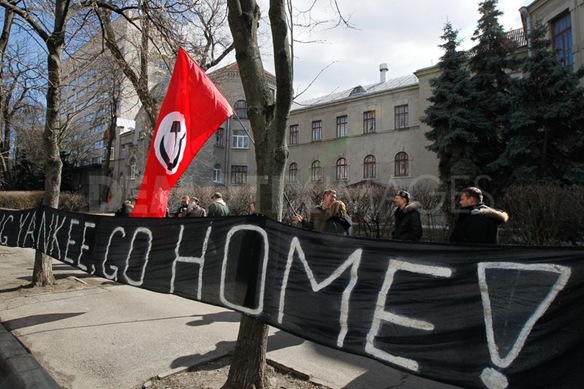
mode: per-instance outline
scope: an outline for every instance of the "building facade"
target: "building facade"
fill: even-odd
[[[88,198],[91,210],[107,210],[109,201],[115,193],[117,203],[123,196],[118,189],[126,186],[126,178],[136,171],[119,165],[136,163],[127,157],[131,156],[121,143],[126,133],[135,131],[135,118],[142,106],[133,86],[117,65],[108,51],[104,49],[101,34],[91,38],[63,61],[61,124],[63,139],[60,149],[68,151],[68,159],[76,168],[76,178],[78,192]],[[136,69],[139,62],[138,49],[140,42],[137,27],[127,22],[125,18],[118,18],[112,25],[118,38],[118,44],[128,64]],[[149,80],[150,86],[154,86],[169,73],[159,66],[162,62],[159,55],[154,51],[150,53]],[[112,147],[108,149],[108,140],[113,137]],[[109,165],[106,172],[103,168],[104,164]],[[108,194],[103,188],[110,188]],[[144,157],[140,155],[134,159]]]
[[[256,170],[255,150],[251,126],[247,117],[247,105],[237,64],[233,63],[207,74],[234,109],[235,114],[227,119],[201,149],[177,184],[186,187],[200,187],[246,185],[254,186],[256,182]],[[137,195],[140,187],[151,140],[146,136],[144,114],[140,110],[133,121],[119,120],[116,138],[117,147],[113,157],[112,165],[114,166],[111,180],[116,204],[120,200]],[[156,86],[152,94],[162,102],[168,80]],[[275,77],[266,72],[266,76],[271,89],[275,92]]]
[[[539,21],[548,27],[548,33],[553,48],[556,52],[560,62],[571,69],[576,70],[584,65],[584,0],[536,0],[520,10],[524,32],[527,37],[536,22]]]
[[[380,64],[379,83],[362,86],[305,102],[291,110],[288,128],[288,144],[290,152],[287,174],[287,183],[299,183],[322,182],[328,185],[370,183],[406,188],[421,178],[434,180],[438,173],[436,156],[425,148],[429,144],[424,135],[428,128],[420,120],[430,95],[429,80],[436,75],[437,68],[422,69],[414,75],[387,79],[387,64]]]

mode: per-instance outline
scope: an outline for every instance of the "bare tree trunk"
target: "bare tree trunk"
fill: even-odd
[[[12,24],[14,18],[14,14],[11,10],[5,9],[4,22],[1,35],[0,36],[0,80],[3,80],[3,74],[5,54],[8,44]],[[1,151],[7,152],[10,148],[10,127],[5,125],[4,130],[4,142],[3,140]],[[4,93],[4,83],[0,81],[0,111],[4,112],[8,110],[7,104]]]
[[[100,207],[107,203],[109,199],[108,197],[111,193],[111,179],[110,162],[113,144],[116,137],[116,128],[117,118],[114,114],[105,135],[106,149],[106,153],[104,161],[101,167],[101,192],[99,197]]]
[[[267,347],[267,342],[268,326],[262,322],[250,316],[242,315],[241,317],[239,333],[231,367],[229,373],[228,379],[222,387],[224,389],[257,388],[256,389],[269,387],[265,372],[265,351]],[[245,382],[245,386],[240,386]]]
[[[33,278],[32,285],[37,286],[44,286],[53,285],[55,282],[52,266],[52,258],[41,252],[37,250],[35,253],[35,259],[33,273]]]
[[[61,61],[65,35],[64,28],[68,2],[56,2],[56,13],[61,19],[56,18],[54,31],[46,41],[48,53],[47,59],[48,67],[48,85],[46,97],[47,106],[45,127],[43,137],[43,146],[46,164],[45,169],[45,184],[44,205],[58,209],[61,181],[62,161],[60,157],[58,138],[60,129],[59,124],[59,116],[61,81]],[[52,285],[55,281],[52,268],[51,258],[37,251],[36,255],[32,281],[33,285]]]
[[[269,14],[272,33],[276,74],[277,100],[275,101],[268,84],[258,45],[257,31],[261,18],[260,10],[255,0],[228,0],[228,18],[233,37],[238,65],[248,107],[248,116],[253,132],[255,143],[258,174],[258,211],[277,220],[281,220],[283,204],[283,174],[288,154],[288,150],[285,143],[286,123],[292,100],[292,60],[288,35],[289,31],[286,20],[285,0],[271,0]],[[243,389],[253,388],[258,389],[266,388],[269,384],[266,378],[265,371],[268,326],[255,318],[243,315],[240,324],[240,328],[231,368],[224,388]]]

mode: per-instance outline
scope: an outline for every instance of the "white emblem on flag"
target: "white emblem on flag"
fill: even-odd
[[[184,116],[182,113],[175,111],[167,114],[160,123],[154,141],[154,148],[156,156],[159,162],[169,175],[175,174],[179,167],[183,158],[185,149],[187,142],[187,134]]]

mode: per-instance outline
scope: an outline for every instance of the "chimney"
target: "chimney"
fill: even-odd
[[[388,67],[387,63],[383,63],[379,65],[380,77],[380,82],[383,83],[387,81],[387,77]]]

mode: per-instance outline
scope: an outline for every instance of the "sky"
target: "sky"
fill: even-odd
[[[338,0],[341,13],[354,25],[352,29],[338,27],[333,29],[324,24],[309,33],[297,28],[295,33],[297,37],[310,43],[294,43],[294,86],[296,95],[304,91],[296,100],[301,101],[353,88],[358,85],[366,85],[380,82],[379,64],[385,63],[389,66],[388,79],[409,75],[417,70],[436,64],[443,53],[441,37],[445,23],[449,21],[454,29],[459,31],[460,49],[468,49],[474,45],[471,39],[480,16],[478,10],[480,0]],[[519,9],[533,2],[533,0],[499,0],[498,9],[504,13],[499,20],[506,30],[522,28]],[[312,12],[313,17],[323,20],[335,14],[330,6],[332,0],[318,0],[319,7]],[[273,57],[268,49],[261,54],[267,70],[273,72]],[[314,0],[294,0],[295,7],[299,9],[305,4],[310,4]],[[263,14],[268,15],[265,7]]]

